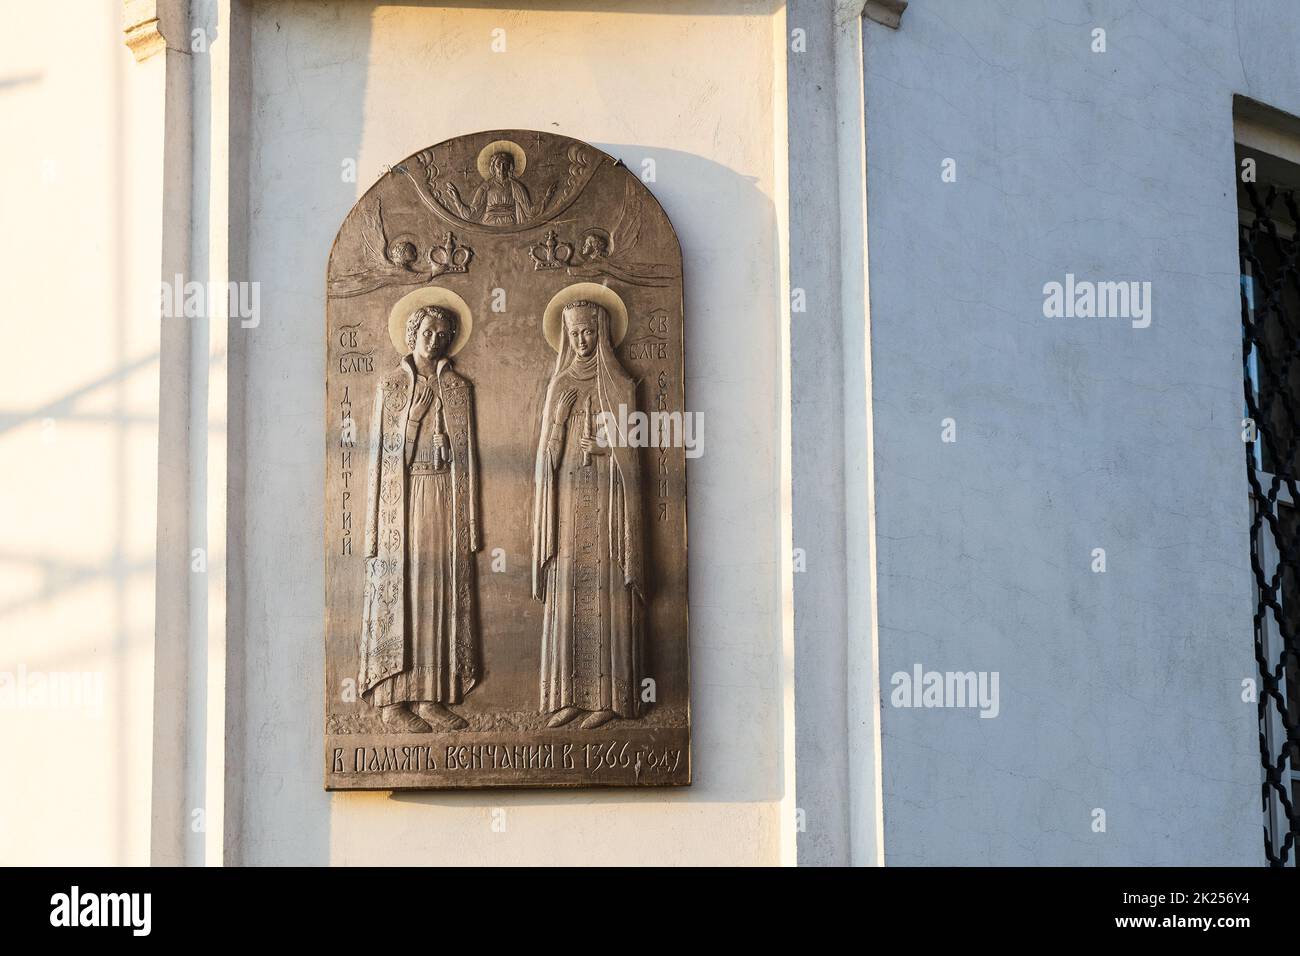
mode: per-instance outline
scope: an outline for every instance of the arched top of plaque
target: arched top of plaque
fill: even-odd
[[[530,241],[523,251],[534,272],[560,270],[572,278],[645,287],[670,287],[681,285],[681,253],[670,221],[643,182],[614,157],[580,140],[547,132],[524,130],[490,130],[458,136],[421,150],[396,164],[356,203],[335,240],[329,264],[328,291],[330,299],[357,297],[386,287],[428,282],[471,272],[476,255],[481,262],[486,245],[517,234]]]

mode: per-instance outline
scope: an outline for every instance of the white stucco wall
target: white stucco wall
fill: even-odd
[[[0,737],[6,754],[0,774],[0,864],[141,864],[149,860],[159,399],[157,288],[161,186],[161,62],[137,65],[122,41],[120,9],[113,4],[11,4],[0,40],[0,123],[6,134],[0,156],[0,288],[5,364],[0,380]]]
[[[1237,5],[1201,0],[1152,5],[1093,2],[975,4],[948,0],[913,0],[897,33],[868,24],[865,60],[878,545],[885,861],[897,864],[1260,864],[1263,860],[1255,704],[1241,701],[1241,680],[1253,676],[1247,501],[1240,424],[1242,399],[1231,95],[1242,92],[1291,113],[1300,112],[1300,33],[1293,4],[1281,0]],[[1150,280],[1154,319],[1145,330],[1119,319],[1044,319],[1042,286],[1067,274],[1093,280]],[[892,708],[889,677],[918,663],[931,670],[1000,671],[1000,716],[982,720],[971,710]],[[957,442],[941,443],[941,419],[956,419]],[[1107,52],[1091,52],[1092,28],[1106,29]],[[1091,571],[1093,548],[1106,549],[1107,573]],[[957,182],[941,182],[941,161],[957,161]],[[1106,812],[1106,832],[1093,832],[1094,807]]]
[[[0,43],[0,117],[14,134],[0,159],[1,281],[12,367],[0,383],[0,499],[7,502],[0,559],[0,674],[91,673],[103,692],[97,708],[0,703],[0,863],[773,863],[790,859],[796,782],[807,818],[799,849],[809,862],[874,860],[880,812],[885,863],[1262,863],[1254,705],[1241,701],[1241,680],[1254,675],[1243,459],[1231,94],[1240,93],[1300,115],[1299,28],[1288,0],[1056,3],[912,0],[899,31],[865,24],[870,368],[862,365],[861,328],[839,329],[830,297],[851,313],[857,260],[843,161],[855,147],[845,61],[792,64],[788,105],[784,53],[789,27],[809,27],[807,58],[830,56],[821,11],[764,0],[557,3],[530,13],[467,5],[280,2],[193,2],[214,54],[178,54],[193,77],[194,184],[164,167],[163,58],[136,63],[122,44],[118,6],[23,5]],[[323,595],[321,585],[323,277],[329,245],[350,206],[388,164],[425,145],[478,128],[539,127],[586,139],[636,168],[656,160],[654,192],[674,221],[686,259],[688,406],[706,418],[706,455],[690,463],[694,786],[679,792],[325,794],[321,789]],[[199,280],[248,239],[248,277],[260,284],[260,326],[236,330],[228,384],[221,326],[160,326],[150,301],[161,263],[193,254]],[[1082,279],[1151,281],[1155,314],[1145,330],[1118,319],[1044,319],[1042,286],[1069,273]],[[891,707],[890,676],[924,669],[999,672],[1000,713]],[[874,776],[845,755],[875,747],[853,715],[871,707],[865,662],[871,605],[880,623],[883,810],[874,804]],[[876,500],[869,499],[857,406],[822,447],[815,409],[853,403],[859,375],[869,374]],[[854,528],[876,520],[876,590],[833,561],[862,544],[816,501],[839,495]],[[251,132],[224,139],[227,70],[252,86]],[[790,600],[790,534],[807,555],[803,614]],[[231,640],[226,646],[223,539],[230,490]],[[221,46],[251,16],[252,70]],[[804,288],[813,312],[783,316],[784,284]],[[195,541],[215,556],[206,576],[188,573]],[[802,717],[804,776],[793,768],[795,716]],[[247,185],[251,228],[231,211]],[[189,440],[158,435],[192,415]],[[1107,52],[1091,52],[1092,28],[1107,29]],[[206,835],[188,827],[199,808],[213,821]],[[1107,573],[1092,573],[1093,548],[1106,548]],[[236,480],[226,489],[225,441],[230,440]],[[944,418],[956,420],[957,442],[940,441]],[[939,178],[946,157],[957,160],[956,183]]]
[[[779,459],[779,312],[773,124],[774,58],[781,23],[772,3],[693,3],[668,16],[657,3],[507,13],[469,7],[258,2],[253,19],[250,278],[261,283],[262,324],[246,332],[247,515],[239,557],[247,596],[243,781],[238,861],[250,863],[777,863],[782,738]],[[325,794],[320,787],[323,595],[321,586],[323,275],[330,243],[350,206],[388,164],[437,141],[477,129],[537,127],[585,139],[640,170],[644,157],[656,160],[654,192],[674,222],[686,258],[687,404],[706,419],[706,453],[689,466],[694,786],[678,793]],[[493,833],[491,810],[506,808],[506,833]],[[342,163],[355,158],[360,182],[342,181]],[[507,52],[492,52],[493,28],[506,29]]]

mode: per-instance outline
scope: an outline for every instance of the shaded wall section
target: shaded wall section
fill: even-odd
[[[902,864],[1259,864],[1263,862],[1255,704],[1242,701],[1242,681],[1254,674],[1247,493],[1240,429],[1242,402],[1232,93],[1244,93],[1292,113],[1300,112],[1295,7],[1279,0],[1242,6],[1194,0],[1155,6],[1106,2],[1031,3],[975,5],[946,0],[912,2],[897,33],[868,23],[865,54],[886,862]],[[922,670],[999,673],[998,717],[984,720],[975,709],[893,707],[891,679]],[[1150,325],[1139,329],[1130,318],[1045,318],[1044,285],[1089,280],[1151,283]],[[944,159],[956,160],[956,181],[942,180]],[[1096,28],[1105,30],[1105,52],[1094,52]],[[942,440],[948,418],[957,440]]]

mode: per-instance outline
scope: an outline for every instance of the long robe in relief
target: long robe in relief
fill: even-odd
[[[609,710],[626,719],[641,714],[640,681],[643,672],[644,582],[639,451],[611,434],[603,454],[584,455],[578,443],[583,434],[594,435],[602,411],[618,417],[620,403],[629,415],[635,408],[635,384],[620,365],[610,345],[607,315],[601,312],[596,353],[586,360],[576,355],[564,333],[555,371],[548,386],[535,462],[533,522],[533,597],[544,604],[539,703],[543,714],[572,706],[591,711]],[[578,394],[566,421],[557,420],[558,398],[572,387]]]
[[[374,706],[415,702],[458,703],[475,684],[479,671],[475,624],[475,552],[479,550],[473,386],[443,359],[428,383],[420,378],[410,355],[381,379],[376,392],[372,429],[369,438],[370,462],[366,523],[366,576],[359,661],[361,696]],[[416,382],[435,385],[435,396],[413,440],[407,433]],[[436,429],[449,437],[450,462],[433,447],[431,439]]]

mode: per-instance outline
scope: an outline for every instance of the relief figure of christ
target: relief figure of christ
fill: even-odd
[[[492,154],[488,163],[489,175],[475,191],[468,204],[464,203],[454,184],[448,183],[445,188],[447,201],[463,218],[489,225],[512,225],[524,222],[532,216],[534,212],[528,190],[516,175],[514,157],[510,152],[503,151]]]
[[[640,682],[643,671],[645,600],[641,482],[638,452],[619,436],[602,431],[609,422],[622,421],[636,408],[636,385],[614,355],[608,310],[599,303],[578,299],[563,307],[557,361],[546,392],[534,468],[532,595],[543,604],[539,707],[553,728],[581,718],[580,726],[589,730],[617,718],[630,719],[641,715]]]
[[[421,732],[464,729],[467,722],[448,707],[461,702],[479,678],[475,598],[475,554],[479,549],[474,402],[471,382],[456,372],[446,352],[456,338],[458,318],[454,310],[435,305],[417,308],[406,322],[406,344],[411,352],[378,383],[369,449],[370,463],[366,522],[366,572],[360,651],[360,692],[363,700],[380,710],[386,731]]]

